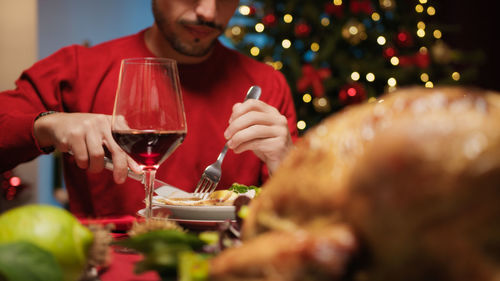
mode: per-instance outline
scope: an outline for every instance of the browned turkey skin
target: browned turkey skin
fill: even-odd
[[[271,231],[258,236],[249,243],[245,243],[240,247],[227,250],[221,258],[215,259],[212,265],[212,275],[214,280],[226,281],[233,280],[267,280],[271,281],[290,280],[323,280],[332,276],[339,278],[343,276],[348,262],[356,249],[356,241],[349,228],[342,225],[338,225],[311,231],[298,230],[293,232],[287,231]]]
[[[400,90],[384,96],[376,102],[351,107],[329,118],[308,132],[265,186],[261,195],[251,203],[250,213],[243,226],[243,246],[225,251],[212,261],[212,280],[372,280],[376,281],[449,280],[500,280],[500,97],[498,93],[466,88],[444,88],[426,89],[415,87]],[[322,251],[329,253],[318,260],[314,258]],[[339,243],[347,241],[346,237],[352,237],[352,243]],[[359,258],[366,262],[356,263]]]

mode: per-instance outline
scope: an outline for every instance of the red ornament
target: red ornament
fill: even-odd
[[[403,67],[408,66],[416,66],[420,68],[427,68],[430,64],[430,57],[428,53],[424,53],[418,52],[414,55],[408,56],[401,56],[399,60],[399,65]]]
[[[423,53],[419,52],[414,56],[415,58],[415,63],[418,67],[423,68],[427,68],[430,64],[430,57],[428,53]]]
[[[403,47],[408,47],[413,45],[413,39],[411,35],[408,31],[400,31],[397,35],[397,40],[396,40],[399,45]]]
[[[310,88],[311,88],[313,93],[315,97],[320,97],[324,96],[325,92],[322,80],[323,80],[331,76],[331,70],[328,68],[315,69],[312,65],[307,64],[302,67],[302,77],[298,80],[296,85],[299,92],[303,92]]]
[[[277,23],[276,16],[273,14],[266,14],[262,19],[263,24],[267,26],[272,26],[276,24]]]
[[[371,15],[374,11],[371,0],[351,0],[350,3],[350,8],[351,12],[355,14],[362,13],[369,15]]]
[[[358,83],[351,83],[345,85],[340,89],[339,94],[339,100],[340,100],[342,104],[347,105],[353,104],[360,103],[366,99],[366,91],[362,85]]]
[[[248,16],[252,16],[255,15],[256,11],[255,7],[251,5],[249,7],[249,12]]]
[[[300,23],[295,26],[295,30],[294,31],[296,36],[299,37],[306,37],[310,34],[311,30],[311,28],[308,24],[304,23]]]
[[[385,58],[391,58],[397,54],[395,49],[392,47],[388,47],[384,49],[383,54]]]
[[[333,15],[337,17],[338,18],[342,18],[343,16],[343,14],[342,5],[334,5],[333,3],[329,2],[327,3],[326,3],[324,7],[325,13],[329,15]]]

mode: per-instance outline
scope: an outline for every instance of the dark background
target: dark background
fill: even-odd
[[[496,0],[473,0],[469,1],[461,0],[429,0],[434,2],[437,8],[435,20],[449,27],[451,32],[443,33],[443,39],[453,48],[471,52],[481,50],[484,54],[484,60],[479,67],[479,74],[477,77],[477,82],[473,85],[488,89],[500,91],[500,72],[498,69],[500,63],[500,3]]]

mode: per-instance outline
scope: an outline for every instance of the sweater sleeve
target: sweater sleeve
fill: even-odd
[[[38,62],[28,69],[24,71],[16,82],[16,89],[0,92],[0,160],[0,172],[10,170],[19,164],[33,159],[42,153],[33,135],[33,125],[36,117],[42,112],[51,110],[58,111],[64,111],[64,106],[61,101],[62,91],[71,91],[76,75],[76,49],[75,46],[62,49],[50,56]]]

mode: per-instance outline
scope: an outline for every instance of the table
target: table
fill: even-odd
[[[157,281],[161,280],[157,273],[153,271],[147,272],[143,274],[137,275],[134,272],[134,267],[135,263],[141,260],[142,256],[136,253],[126,253],[116,250],[119,248],[112,248],[111,263],[109,266],[100,268],[98,269],[100,281]],[[112,233],[114,240],[126,238],[126,231],[132,226],[133,222],[137,220],[137,218],[133,216],[121,216],[121,217],[90,219],[80,219],[80,222],[84,225],[97,224],[101,225],[114,224],[116,232]]]
[[[134,267],[135,263],[141,260],[142,256],[136,253],[125,253],[120,251],[118,247],[114,247],[112,252],[111,263],[109,266],[100,268],[98,271],[101,281],[157,281],[161,280],[157,273],[153,271],[138,275],[134,274]],[[112,224],[115,226],[114,231],[112,234],[114,240],[123,239],[127,237],[126,233],[132,226],[135,221],[143,219],[128,215],[129,216],[112,217],[93,219],[79,219],[83,225],[89,225],[93,224],[104,225]],[[209,221],[195,221],[186,226],[187,228],[194,232],[210,229],[217,229],[217,222]]]
[[[139,275],[133,273],[134,264],[142,258],[139,254],[121,253],[113,251],[111,264],[109,267],[100,269],[99,272],[99,276],[102,281],[157,281],[161,280],[157,273],[152,271]]]

